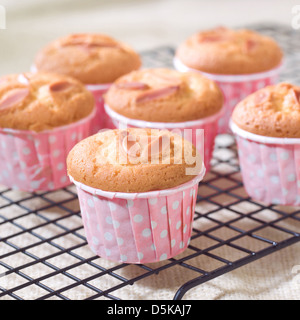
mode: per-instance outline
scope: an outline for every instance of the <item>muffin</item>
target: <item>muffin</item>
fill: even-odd
[[[196,175],[201,171],[201,167],[202,163],[194,146],[187,141],[186,153],[184,147],[175,149],[175,145],[181,143],[183,137],[173,134],[166,130],[132,128],[127,130],[108,130],[84,140],[73,148],[68,157],[68,169],[69,175],[79,182],[104,191],[121,192],[144,192],[156,190],[167,189],[180,185],[192,179],[195,175],[190,175],[186,174],[187,169],[195,167],[195,159],[199,168]]]
[[[37,72],[54,72],[68,75],[73,77],[85,84],[90,91],[94,94],[98,110],[94,124],[96,132],[105,126],[105,113],[103,109],[103,95],[107,90],[112,82],[121,76],[129,72],[140,68],[141,64],[141,58],[131,47],[124,43],[104,34],[84,33],[78,34],[71,34],[57,39],[48,44],[37,53],[34,60],[33,67]]]
[[[298,167],[299,162],[300,128],[300,87],[289,83],[279,83],[279,84],[266,87],[252,94],[239,103],[233,111],[231,127],[237,138],[240,162],[245,187],[250,197],[268,204],[295,205],[300,205],[300,177]]]
[[[233,113],[232,119],[241,129],[258,135],[271,137],[288,138],[300,138],[300,107],[299,103],[300,95],[300,87],[287,83],[282,83],[264,88],[251,95],[238,104]]]
[[[0,80],[0,127],[21,130],[28,130],[38,132],[49,130],[76,122],[90,115],[94,108],[94,99],[91,93],[85,88],[83,84],[73,78],[59,74],[45,73],[31,74],[33,73],[26,73],[24,74],[15,74],[6,76]]]
[[[234,75],[258,73],[270,70],[276,67],[281,63],[282,57],[282,51],[276,42],[271,38],[250,30],[243,29],[241,30],[234,30],[222,27],[210,30],[202,31],[191,36],[179,46],[176,52],[176,57],[185,65],[190,68],[213,74]]]
[[[148,263],[167,259],[178,254],[187,248],[191,234],[191,226],[196,199],[198,184],[203,177],[205,172],[201,157],[194,146],[180,136],[165,130],[133,128],[125,130],[108,130],[92,136],[78,143],[71,151],[67,159],[67,165],[70,178],[76,185],[79,198],[83,222],[88,242],[92,250],[100,256],[114,261],[130,263]]]
[[[0,79],[0,141],[3,151],[0,156],[0,167],[4,169],[0,175],[0,183],[12,188],[20,189],[25,191],[48,190],[53,190],[70,184],[67,178],[65,160],[69,151],[77,142],[91,134],[91,122],[95,114],[94,99],[92,95],[81,82],[68,76],[50,73],[25,73],[8,75]]]
[[[238,102],[250,94],[265,86],[273,84],[277,82],[279,69],[282,63],[283,53],[276,41],[269,37],[248,29],[234,30],[223,27],[219,27],[214,29],[201,31],[188,38],[181,44],[177,48],[174,60],[174,65],[179,71],[196,70],[202,73],[219,84],[225,95],[226,101],[226,119],[221,120],[220,129],[220,133],[227,132],[229,120],[233,109]]]
[[[211,155],[217,130],[217,123],[223,111],[223,94],[217,85],[212,81],[195,72],[182,73],[175,70],[163,68],[153,68],[134,71],[116,80],[105,95],[105,110],[111,118],[115,126],[126,125],[134,127],[147,127],[165,129],[180,129],[181,131],[189,129],[193,131],[191,142],[197,147],[196,142],[196,134],[201,130],[205,130],[205,148],[207,151],[205,157],[205,165],[209,167]]]
[[[38,52],[34,61],[34,65],[37,71],[51,72],[55,72],[71,76],[79,80],[85,84],[106,84],[111,83],[121,76],[133,70],[140,68],[141,64],[141,60],[138,54],[129,46],[106,35],[100,34],[72,34],[55,40],[47,45]]]

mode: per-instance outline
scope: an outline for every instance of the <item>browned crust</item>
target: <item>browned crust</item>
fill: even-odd
[[[287,83],[281,83],[276,85],[266,87],[252,94],[238,104],[234,110],[232,117],[235,124],[242,129],[252,133],[264,136],[284,138],[300,138],[300,104],[299,100],[300,94],[300,87]]]
[[[141,69],[143,70],[134,71],[118,79],[110,88],[105,96],[105,101],[110,108],[116,112],[128,118],[148,121],[153,122],[181,122],[200,119],[216,114],[223,108],[223,95],[220,89],[215,82],[205,78],[198,73],[181,73],[177,71],[169,69]]]
[[[129,46],[105,35],[99,34],[72,34],[53,41],[40,50],[35,57],[34,64],[38,71],[51,72],[55,72],[71,76],[86,84],[98,84],[111,83],[119,77],[133,70],[140,68],[141,64],[140,56]]]
[[[75,146],[68,155],[67,162],[68,172],[76,181],[92,187],[106,191],[119,192],[146,192],[171,188],[180,185],[193,179],[196,175],[191,175],[187,174],[186,169],[195,165],[187,163],[183,156],[182,163],[176,164],[174,160],[174,145],[171,146],[171,160],[169,164],[165,164],[160,161],[156,164],[144,162],[128,163],[111,161],[110,157],[112,150],[116,145],[112,143],[113,138],[116,133],[116,139],[119,139],[121,130],[110,130],[110,132],[96,134],[82,141]],[[100,154],[99,152],[103,151],[106,145],[105,138],[109,143],[107,159],[104,157],[105,152]],[[194,147],[191,148],[193,155],[197,157],[198,165],[201,160],[199,155]],[[138,132],[143,129],[127,129],[131,132]],[[118,150],[116,154],[120,155]],[[172,136],[171,132],[167,133]]]
[[[226,28],[216,28],[211,30],[202,31],[193,35],[179,45],[176,52],[176,56],[182,63],[188,67],[212,74],[249,74],[267,71],[279,66],[282,60],[283,52],[275,41],[271,38],[250,30],[233,30]]]
[[[38,132],[48,130],[75,122],[84,118],[91,114],[94,108],[94,99],[92,95],[81,82],[72,78],[63,75],[46,73],[37,73],[35,74],[28,73],[20,75],[18,74],[9,75],[3,78],[0,82],[0,127],[24,130],[29,130]],[[14,99],[8,105],[7,97],[14,95],[16,91],[27,90],[29,94],[23,99],[18,101]]]

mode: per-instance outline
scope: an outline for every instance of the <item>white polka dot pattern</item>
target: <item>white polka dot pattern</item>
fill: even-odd
[[[189,184],[187,189],[179,191],[169,195],[163,195],[159,194],[154,198],[143,198],[131,200],[114,198],[110,199],[100,196],[93,195],[77,186],[83,222],[88,243],[92,250],[94,252],[100,256],[114,261],[130,263],[149,263],[164,260],[175,256],[187,248],[191,235],[191,227],[193,220],[193,215],[195,208],[198,183],[192,186]]]
[[[93,94],[95,102],[96,112],[95,116],[92,122],[92,126],[93,130],[92,134],[95,134],[100,130],[104,128],[110,128],[111,126],[106,124],[108,124],[108,123],[105,111],[104,110],[104,102],[103,95],[106,93],[110,86],[110,84],[105,85],[101,84],[103,85],[87,85],[86,88]]]
[[[229,128],[229,123],[233,110],[237,104],[239,102],[245,98],[249,95],[266,86],[274,84],[278,82],[278,75],[274,75],[265,77],[265,78],[240,82],[234,82],[216,81],[222,90],[224,94],[225,102],[225,114],[219,122],[219,134],[231,132]]]
[[[296,206],[300,206],[300,145],[289,145],[263,144],[256,142],[252,142],[241,137],[237,137],[240,164],[245,188],[250,197],[256,200],[264,202],[266,204],[276,204]]]
[[[76,123],[70,125],[39,133],[32,133],[27,131],[4,129],[0,129],[0,183],[10,188],[32,192],[40,190],[43,191],[50,191],[65,187],[70,184],[70,180],[67,175],[66,164],[66,159],[69,152],[79,140],[91,135],[91,121],[95,114],[95,112],[88,117]]]
[[[225,110],[224,114],[221,118],[218,123],[218,134],[231,133],[229,126],[229,124],[233,110],[238,102],[244,99],[249,95],[266,86],[278,83],[280,68],[281,67],[268,71],[265,73],[251,74],[247,80],[247,75],[222,75],[210,74],[204,73],[204,76],[213,80],[218,84],[224,95],[224,106]],[[174,66],[177,70],[182,71],[192,71],[201,72],[189,68],[184,65],[179,61],[175,59],[174,62]]]

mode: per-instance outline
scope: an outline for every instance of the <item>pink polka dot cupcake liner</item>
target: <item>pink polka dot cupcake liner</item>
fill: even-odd
[[[181,61],[176,58],[174,58],[173,62],[174,66],[178,71],[185,72],[189,71],[200,72],[203,76],[214,81],[218,84],[224,95],[225,102],[224,100],[225,111],[223,117],[219,121],[218,134],[231,133],[229,125],[231,117],[233,110],[237,104],[239,102],[251,94],[255,92],[260,89],[270,85],[275,84],[279,81],[280,70],[282,69],[282,65],[275,68],[266,72],[252,74],[242,75],[222,75],[205,73],[198,70],[192,69],[184,65]]]
[[[95,115],[95,110],[89,116],[75,123],[50,130],[37,133],[30,131],[0,128],[0,145],[1,149],[0,158],[0,184],[4,185],[12,189],[20,190],[29,192],[42,191],[49,191],[59,189],[67,186],[71,184],[67,174],[66,161],[67,156],[71,149],[81,140],[91,135],[91,123]]]
[[[261,136],[244,131],[232,122],[230,126],[236,137],[237,141],[240,165],[244,184],[246,191],[250,197],[265,204],[299,206],[300,204],[300,139],[290,138],[274,138]]]
[[[134,264],[151,263],[165,260],[175,256],[186,250],[190,242],[193,218],[197,196],[198,185],[205,173],[205,168],[200,175],[189,182],[177,187],[166,190],[137,193],[128,193],[108,192],[92,188],[77,182],[70,176],[71,181],[76,185],[80,204],[82,218],[87,241],[92,251],[99,256],[112,261]]]
[[[107,92],[111,85],[112,84],[89,84],[91,85],[86,85],[87,90],[88,90],[93,94],[95,101],[96,113],[93,122],[92,127],[93,125],[93,133],[96,133],[101,130],[105,128],[110,128],[111,124],[108,121],[104,108],[104,100],[103,95]]]
[[[104,107],[107,114],[111,120],[112,125],[116,128],[121,129],[134,127],[139,128],[164,129],[173,131],[178,134],[182,135],[185,139],[193,144],[201,154],[207,171],[211,170],[210,169],[215,143],[215,139],[218,133],[218,124],[224,113],[224,108],[219,112],[212,116],[197,120],[191,121],[173,123],[151,122],[127,118],[115,112],[105,103]]]

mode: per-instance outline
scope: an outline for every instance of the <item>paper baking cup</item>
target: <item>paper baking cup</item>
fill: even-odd
[[[108,192],[92,188],[77,182],[70,177],[71,181],[76,185],[80,204],[82,218],[87,241],[92,251],[99,256],[113,261],[136,264],[157,262],[171,258],[181,253],[188,247],[191,236],[193,218],[197,196],[198,185],[205,173],[205,168],[200,175],[189,182],[175,188],[165,190],[140,193],[130,193]]]
[[[219,112],[212,116],[197,120],[182,122],[171,123],[165,122],[150,122],[142,120],[130,119],[119,114],[114,111],[106,104],[104,106],[106,112],[111,120],[112,123],[115,128],[143,128],[160,129],[175,130],[176,134],[181,134],[184,138],[192,143],[198,150],[204,160],[204,163],[207,171],[209,171],[215,143],[215,139],[218,132],[218,123],[224,112],[224,108]],[[192,130],[185,130],[190,129]]]
[[[88,84],[90,85],[86,85],[87,90],[89,90],[93,95],[95,100],[96,112],[95,117],[93,121],[93,129],[94,133],[96,133],[102,129],[111,127],[111,123],[108,121],[107,116],[104,110],[104,102],[103,95],[107,92],[111,85],[112,84],[101,84],[97,85],[93,84]]]
[[[65,187],[71,184],[67,175],[66,163],[66,159],[69,152],[79,141],[91,135],[91,122],[95,115],[95,110],[89,116],[75,123],[39,133],[29,131],[10,129],[0,129],[0,183],[10,188],[29,192],[42,191],[50,191]]]
[[[276,68],[273,69],[266,72],[252,74],[242,75],[223,75],[213,74],[202,72],[198,70],[190,68],[184,65],[181,61],[176,58],[174,58],[173,62],[174,66],[178,71],[185,72],[192,71],[196,72],[200,72],[205,77],[214,81],[218,84],[220,88],[223,92],[225,100],[225,111],[224,116],[220,119],[219,123],[219,127],[218,134],[226,133],[230,133],[230,129],[229,124],[234,107],[242,100],[252,93],[253,93],[262,88],[269,85],[278,83],[280,71],[282,67],[282,64]]]
[[[266,204],[300,206],[300,139],[290,138],[281,138],[265,137],[250,133],[241,129],[231,121],[230,126],[236,136],[241,170],[242,175],[245,188],[249,196],[256,200],[261,201]]]

